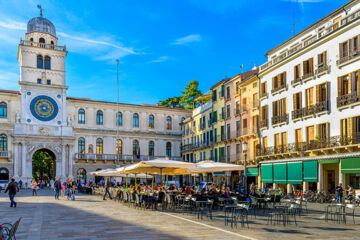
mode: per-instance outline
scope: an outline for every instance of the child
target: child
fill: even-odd
[[[71,200],[75,200],[75,192],[76,188],[75,185],[73,185],[71,191]]]
[[[61,188],[61,196],[64,197],[65,195],[65,183],[62,183]]]

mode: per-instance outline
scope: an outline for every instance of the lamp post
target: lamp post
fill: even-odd
[[[246,165],[247,149],[247,142],[244,141],[242,145],[242,148],[244,156],[244,182],[245,188],[244,188],[246,196],[248,192],[247,191],[247,171],[246,166],[248,165]]]

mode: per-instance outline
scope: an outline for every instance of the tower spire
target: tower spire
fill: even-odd
[[[42,5],[37,5],[37,6],[40,10],[40,17],[43,17],[42,10],[43,10],[41,6]]]

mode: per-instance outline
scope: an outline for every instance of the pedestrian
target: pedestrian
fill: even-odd
[[[110,179],[107,179],[107,181],[105,185],[105,192],[103,198],[103,200],[106,200],[106,196],[108,193],[109,198],[112,199],[111,195],[109,191],[109,189],[111,185]]]
[[[41,189],[44,189],[45,183],[45,181],[43,179],[41,182]]]
[[[19,185],[19,189],[21,189],[23,184],[22,180],[20,178]]]
[[[5,191],[5,193],[8,192],[10,200],[11,204],[10,202],[10,207],[13,207],[13,205],[16,209],[17,204],[14,200],[14,198],[16,194],[19,190],[18,186],[15,182],[15,180],[16,179],[12,178],[10,183],[8,185]]]
[[[67,200],[71,199],[69,200],[71,200],[72,188],[73,185],[72,178],[69,178],[66,185],[67,196]]]
[[[38,185],[35,179],[32,179],[31,187],[32,191],[32,196],[36,195],[37,197],[37,191]]]
[[[54,188],[54,183],[55,183],[53,179],[50,179],[50,187],[53,188]]]
[[[63,198],[65,195],[65,183],[62,183],[61,188],[61,194]]]
[[[55,195],[55,199],[59,200],[60,191],[62,186],[61,187],[61,183],[60,178],[58,178],[53,185],[54,185]]]
[[[342,203],[343,193],[343,188],[341,182],[340,184],[336,186],[335,190],[336,194],[336,203]]]

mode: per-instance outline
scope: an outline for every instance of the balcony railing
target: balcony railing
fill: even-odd
[[[303,117],[310,116],[310,115],[314,115],[316,111],[315,105],[310,105],[312,106],[306,106],[302,109],[303,113]]]
[[[341,107],[350,105],[354,103],[356,103],[360,101],[360,99],[359,95],[355,92],[352,93],[340,96],[337,97],[337,106],[338,108]]]
[[[272,95],[273,94],[283,89],[286,89],[286,84],[285,84],[283,85],[282,85],[275,87],[271,90]]]
[[[315,140],[311,140],[306,142],[291,143],[286,145],[280,145],[276,147],[271,147],[263,148],[257,147],[256,152],[256,156],[265,156],[277,154],[292,153],[303,153],[307,151],[312,151],[327,148],[334,148],[338,147],[351,145],[360,144],[360,132],[355,132],[354,134],[345,136],[337,136],[320,138]]]
[[[354,51],[347,56],[343,57],[342,57],[338,60],[337,61],[337,65],[341,65],[350,61],[357,58],[360,58],[360,50],[356,50],[358,51]]]
[[[302,117],[303,113],[302,109],[295,109],[297,110],[293,110],[292,113],[292,119],[297,119]]]
[[[338,27],[336,29],[332,26],[326,29],[315,36],[301,43],[290,49],[284,53],[274,58],[260,66],[260,72],[264,71],[280,62],[293,55],[316,42],[320,39],[327,37],[327,36],[341,28],[359,19],[360,15],[360,10],[359,10],[355,12],[342,19],[341,21],[336,23]]]
[[[251,127],[253,128],[243,128],[238,132],[240,132],[240,136],[256,135],[259,131],[260,130],[256,127]]]
[[[6,151],[0,151],[0,158],[10,158],[11,156],[10,152]]]
[[[260,104],[259,100],[257,99],[256,99],[252,101],[252,108],[259,108]]]
[[[316,76],[317,75],[321,75],[319,74],[325,73],[329,71],[329,67],[326,63],[325,66],[323,63],[322,65],[318,65],[318,67],[315,71]]]
[[[266,120],[260,120],[259,126],[261,127],[259,128],[267,128],[268,126],[268,119],[264,119]]]
[[[299,78],[296,78],[293,80],[291,82],[292,85],[297,85],[295,84],[301,83],[302,80],[301,77],[297,77]]]
[[[288,119],[288,115],[286,114],[282,114],[284,115],[274,116],[272,118],[272,125],[283,123],[287,123]]]
[[[86,154],[79,153],[75,153],[75,156],[74,156],[76,160],[91,160],[116,161],[122,160],[125,161],[132,161],[143,160],[141,161],[152,160],[158,158],[167,158],[164,156],[139,156],[139,159],[137,156],[131,155],[127,155],[107,154],[94,154],[84,153]],[[181,157],[172,157],[169,159],[174,160],[181,160]]]
[[[58,45],[42,43],[30,41],[25,40],[21,40],[20,43],[20,45],[27,46],[32,46],[36,47],[49,49],[62,51],[66,51],[66,46],[58,46]]]
[[[327,101],[321,101],[318,103],[316,103],[315,107],[316,113],[320,113],[322,112],[329,111],[329,102]]]
[[[302,77],[302,79],[303,81],[313,77],[314,76],[314,72],[312,70],[311,72],[305,73]]]
[[[268,97],[268,93],[266,92],[264,93],[260,93],[260,98],[262,99],[263,98],[267,98]]]
[[[241,114],[241,111],[240,107],[237,107],[233,110],[235,110],[235,116],[237,116]]]

